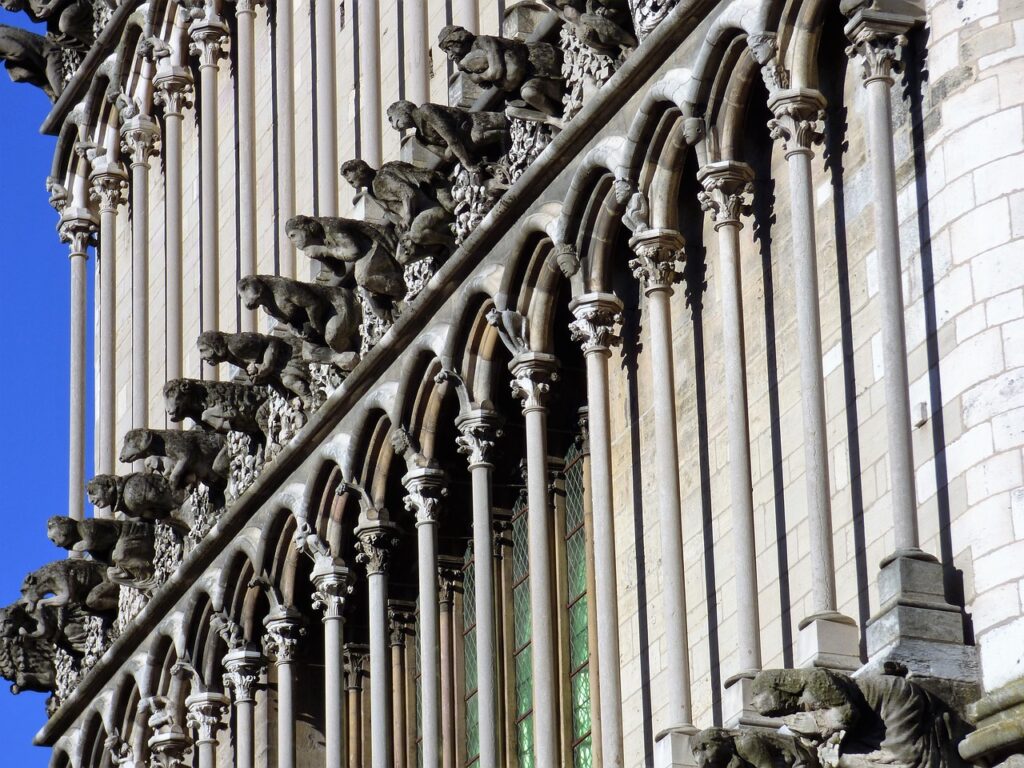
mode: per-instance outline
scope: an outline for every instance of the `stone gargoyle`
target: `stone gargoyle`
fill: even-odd
[[[508,117],[502,112],[477,111],[471,112],[454,107],[429,103],[419,106],[407,100],[401,100],[392,104],[387,111],[387,118],[394,129],[401,131],[412,129],[418,142],[444,161],[449,163],[457,161],[467,170],[480,168],[487,160],[495,158],[510,145],[510,127]]]
[[[262,307],[269,315],[285,325],[298,337],[314,345],[325,346],[337,353],[344,353],[358,349],[360,323],[362,319],[359,305],[352,290],[337,286],[328,286],[306,283],[282,277],[260,275],[243,277],[238,283],[237,291],[246,309]]]
[[[57,546],[70,551],[86,553],[94,560],[107,566],[107,577],[114,583],[147,590],[155,586],[155,529],[151,523],[93,518],[78,520],[62,516],[53,516],[47,522],[47,537]]]
[[[87,0],[0,0],[0,7],[11,12],[24,12],[33,22],[46,24],[48,35],[57,46],[76,49],[85,51],[92,47],[95,41],[93,3]]]
[[[400,264],[406,265],[431,256],[445,256],[455,248],[453,229],[456,202],[453,198],[448,180],[438,171],[418,167],[403,161],[391,161],[375,170],[364,161],[356,159],[343,163],[340,174],[356,189],[366,189],[371,197],[384,211],[387,218],[399,230],[399,246],[395,255]]]
[[[61,48],[51,40],[41,35],[18,28],[0,24],[0,58],[13,82],[30,84],[41,88],[53,102],[58,98],[64,87]]]
[[[80,652],[85,631],[81,623],[82,616],[96,616],[106,621],[112,619],[117,613],[120,587],[107,577],[107,566],[99,562],[82,558],[69,558],[47,564],[27,575],[21,585],[21,601],[35,628],[21,631],[28,637],[46,639]]]
[[[165,459],[169,465],[167,479],[172,491],[183,490],[194,482],[201,482],[214,494],[222,494],[226,486],[230,461],[224,436],[215,432],[198,429],[185,431],[139,428],[128,431],[125,436],[119,460],[126,463],[149,458]]]
[[[217,331],[205,331],[198,337],[197,344],[201,359],[212,365],[226,362],[242,370],[250,384],[269,386],[287,400],[297,397],[308,412],[313,406],[308,363],[302,359],[300,342],[293,337],[283,337],[252,332],[228,333]]]
[[[855,679],[826,669],[765,670],[758,674],[752,685],[752,705],[761,715],[781,719],[787,729],[817,751],[821,765],[831,768],[959,768],[965,766],[956,750],[962,726],[961,720],[937,696],[899,674],[866,675]]]
[[[108,475],[97,475],[88,482],[86,490],[90,503],[101,509],[108,509],[112,513],[118,513],[129,519],[145,521],[165,520],[180,508],[184,500],[184,494],[171,488],[168,479],[163,475],[153,472],[137,472],[122,476]]]
[[[397,239],[393,226],[347,218],[295,216],[286,223],[286,232],[292,243],[308,257],[322,264],[324,268],[317,280],[327,285],[349,287],[354,283],[364,299],[365,305],[377,316],[390,322],[393,318],[394,304],[405,296],[407,289],[402,268],[395,256]]]
[[[699,768],[820,768],[819,762],[814,753],[793,736],[752,729],[729,729],[713,727],[702,730],[691,738],[691,749]]]
[[[638,41],[632,30],[632,20],[628,0],[543,0],[544,4],[555,11],[569,24],[573,27],[579,39],[586,45],[599,53],[614,57],[637,46]]]
[[[166,411],[170,420],[177,423],[189,418],[199,427],[223,434],[232,431],[246,434],[261,444],[265,442],[267,390],[263,387],[233,382],[223,382],[181,378],[168,381],[163,389]]]
[[[30,636],[35,630],[35,623],[22,603],[17,602],[0,609],[0,676],[11,682],[11,692],[16,694],[22,691],[54,692],[56,681],[54,659],[54,646],[49,642]]]
[[[564,86],[562,70],[563,58],[561,50],[547,42],[526,42],[486,35],[476,35],[460,26],[449,25],[442,29],[439,36],[439,46],[453,63],[473,82],[485,88],[495,87],[511,99],[511,106],[526,106],[549,116],[556,117],[562,114],[562,98]]]

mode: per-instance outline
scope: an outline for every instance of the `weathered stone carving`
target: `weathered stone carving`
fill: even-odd
[[[11,0],[0,0],[0,7],[11,12],[24,12],[34,23],[46,22],[48,37],[58,46],[83,50],[91,48],[95,40],[93,26],[94,18],[92,1],[86,0]]]
[[[567,23],[560,31],[560,44],[564,53],[563,73],[566,85],[563,97],[563,120],[567,121],[573,118],[583,107],[614,74],[625,58],[621,56],[614,56],[595,49],[585,43],[577,26]]]
[[[642,40],[654,30],[668,15],[673,8],[678,4],[678,0],[629,0],[629,5],[632,15],[634,28],[638,37]]]
[[[30,84],[41,88],[53,102],[58,98],[64,87],[61,48],[48,38],[22,29],[0,24],[0,58],[13,82]]]
[[[88,554],[95,561],[108,566],[106,573],[108,579],[114,583],[146,590],[155,586],[155,534],[153,526],[148,523],[91,518],[82,520],[75,520],[69,517],[53,516],[47,520],[47,537],[57,546],[70,551]]]
[[[11,692],[16,694],[22,691],[53,692],[56,683],[53,645],[30,635],[35,629],[35,623],[22,603],[17,602],[0,609],[0,676],[11,682]]]
[[[897,766],[908,768],[958,768],[964,765],[956,750],[961,725],[955,714],[937,696],[898,674],[868,675],[856,679],[825,669],[764,670],[755,678],[752,689],[752,705],[763,716],[780,718],[788,730],[816,752],[822,766],[842,768],[871,768],[875,766]]]
[[[28,574],[21,585],[21,602],[34,625],[34,629],[23,628],[19,631],[26,637],[48,640],[57,646],[80,656],[88,649],[91,618],[98,618],[106,626],[117,611],[119,586],[108,579],[106,565],[87,559],[74,558],[54,561]]]
[[[562,55],[560,50],[547,42],[524,42],[486,35],[475,35],[462,27],[449,25],[440,31],[439,46],[453,63],[475,83],[485,88],[496,87],[512,99],[511,106],[515,107],[525,105],[546,115],[558,117],[562,111]]]
[[[300,338],[314,345],[327,347],[334,352],[343,354],[356,348],[361,315],[358,304],[352,291],[346,288],[305,283],[282,277],[260,275],[244,277],[238,282],[238,293],[247,309],[262,307],[268,314],[287,326]]]
[[[597,52],[612,56],[617,56],[637,46],[638,42],[631,30],[632,24],[631,10],[626,0],[543,0],[546,5],[556,11],[571,27],[580,41]]]
[[[386,217],[399,229],[399,242],[395,255],[400,264],[406,266],[432,255],[447,255],[455,246],[452,230],[453,215],[456,205],[450,191],[450,182],[440,173],[401,161],[387,162],[376,171],[363,160],[350,160],[342,165],[341,174],[355,189],[366,189],[371,197],[384,210]]]
[[[457,108],[428,103],[418,107],[410,101],[400,100],[391,105],[387,111],[388,120],[397,131],[412,129],[418,142],[446,162],[459,162],[467,169],[476,169],[484,160],[496,157],[509,146],[509,123],[505,113],[484,111],[468,112]]]
[[[153,521],[165,519],[179,509],[184,499],[182,493],[173,491],[166,476],[152,472],[138,472],[123,476],[107,475],[97,475],[88,482],[86,490],[90,503],[101,509],[108,509],[112,513],[119,513],[130,519]]]
[[[268,386],[287,400],[297,397],[306,410],[312,410],[313,406],[309,383],[310,375],[308,363],[301,358],[301,344],[292,337],[282,337],[251,332],[229,333],[218,331],[205,331],[198,337],[197,344],[201,359],[212,365],[226,362],[239,368],[245,375],[250,384]]]
[[[792,736],[758,730],[709,728],[701,731],[692,737],[691,748],[699,768],[818,768],[819,762],[812,752]]]
[[[166,383],[163,389],[166,411],[171,421],[180,422],[187,418],[192,419],[197,426],[224,434],[231,431],[242,433],[261,443],[265,442],[265,404],[269,393],[264,387],[232,382],[203,381],[194,379],[175,379]]]
[[[126,463],[153,457],[167,460],[167,478],[172,490],[181,490],[195,482],[203,482],[213,493],[222,493],[226,483],[229,460],[224,437],[220,434],[203,430],[174,431],[141,428],[130,430],[125,436],[119,460]]]
[[[485,318],[487,323],[496,329],[500,338],[513,357],[529,352],[528,329],[527,319],[521,314],[513,310],[500,310],[493,308],[487,312]]]

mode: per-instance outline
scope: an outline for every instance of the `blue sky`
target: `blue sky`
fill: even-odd
[[[0,485],[8,499],[0,541],[0,600],[4,606],[18,598],[21,579],[27,572],[63,555],[45,537],[45,521],[50,515],[67,513],[69,278],[67,249],[56,236],[56,212],[48,205],[45,185],[56,139],[40,135],[38,129],[51,106],[46,96],[34,86],[11,83],[5,70],[0,69],[0,233],[2,273],[0,312],[3,353],[0,380],[0,420],[3,430],[0,442]],[[0,765],[30,768],[49,765],[49,750],[31,746],[32,737],[45,721],[44,694],[9,695],[5,681],[0,681],[0,734],[3,738]],[[0,23],[31,28],[24,16],[0,11]],[[91,468],[92,418],[90,406],[87,463]],[[89,257],[90,295],[94,260]],[[92,327],[90,315],[89,357],[91,361]]]

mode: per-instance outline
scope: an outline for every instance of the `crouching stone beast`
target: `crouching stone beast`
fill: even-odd
[[[257,386],[227,382],[212,382],[181,378],[167,382],[163,390],[166,411],[172,422],[179,422],[190,417],[197,425],[223,434],[232,431],[246,434],[261,442],[265,441],[265,406],[268,396],[266,388]]]

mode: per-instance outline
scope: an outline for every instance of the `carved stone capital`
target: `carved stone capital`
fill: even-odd
[[[616,327],[622,323],[622,303],[614,294],[596,293],[589,293],[576,298],[570,303],[569,308],[576,318],[569,326],[571,339],[581,342],[584,355],[595,353],[609,355],[611,347],[619,345],[622,338],[616,333]]]
[[[254,694],[262,673],[264,662],[264,658],[260,652],[249,648],[242,648],[231,651],[224,656],[223,663],[226,671],[223,676],[223,682],[225,689],[231,691],[236,704],[244,702],[254,701]]]
[[[179,726],[174,725],[168,729],[153,735],[148,742],[150,749],[150,768],[187,768],[186,755],[191,751],[191,741]]]
[[[266,631],[264,638],[265,652],[274,657],[276,665],[289,664],[295,660],[299,643],[302,637],[306,634],[305,621],[301,614],[295,608],[282,608],[273,610],[264,620]]]
[[[186,725],[195,731],[195,744],[215,741],[217,729],[223,725],[223,716],[226,711],[230,701],[224,694],[210,692],[193,694],[186,698],[185,703],[187,710]]]
[[[710,212],[716,230],[727,224],[741,226],[740,220],[742,215],[749,213],[749,207],[745,201],[744,195],[750,192],[754,175],[752,169],[746,163],[727,161],[708,164],[698,172],[697,177],[705,190],[698,195],[703,210]]]
[[[492,465],[493,451],[498,438],[503,434],[501,429],[502,419],[496,412],[485,408],[478,408],[460,415],[456,420],[456,426],[460,433],[456,440],[458,452],[467,456],[470,469],[483,465]]]
[[[513,375],[511,383],[512,396],[523,401],[523,413],[546,407],[551,385],[558,380],[557,361],[554,356],[546,353],[525,352],[517,355],[511,362],[509,367]]]
[[[388,604],[388,615],[389,645],[394,646],[404,646],[407,637],[414,633],[416,617],[416,607],[414,603],[404,601],[390,600]]]
[[[343,653],[343,661],[347,690],[361,690],[364,674],[364,663],[369,654],[369,648],[364,645],[349,643],[344,646]]]
[[[130,160],[132,166],[141,165],[148,165],[148,160],[157,154],[160,135],[159,127],[155,120],[147,115],[140,114],[124,122],[120,129],[122,151]]]
[[[121,163],[108,161],[105,157],[95,159],[92,165],[92,171],[90,175],[90,199],[98,204],[101,212],[112,212],[127,201],[128,176]]]
[[[256,7],[264,3],[259,0],[236,0],[236,16],[248,14],[251,15],[255,13]]]
[[[225,21],[217,14],[212,5],[208,4],[195,20],[190,24],[189,31],[191,42],[189,49],[191,55],[197,57],[201,68],[212,67],[217,67],[220,59],[228,56],[229,28]]]
[[[406,510],[414,513],[417,525],[437,523],[440,517],[443,499],[447,494],[447,477],[442,470],[432,467],[419,467],[410,471],[402,478],[402,482],[407,491],[403,499]]]
[[[192,106],[193,80],[191,72],[188,68],[168,65],[159,67],[153,82],[155,90],[154,95],[154,100],[163,107],[165,116],[180,116],[185,108]]]
[[[824,96],[814,89],[782,89],[769,98],[768,107],[775,116],[768,124],[773,139],[782,141],[786,158],[796,153],[811,154],[813,144],[820,143],[823,137],[821,122],[824,117],[824,110],[826,103]]]
[[[368,576],[384,573],[388,568],[392,551],[398,542],[394,525],[382,523],[355,529],[358,539],[356,545],[356,561],[365,566]]]
[[[845,31],[852,44],[846,48],[846,54],[852,58],[859,57],[863,67],[863,79],[865,86],[876,80],[884,81],[891,86],[893,82],[893,73],[901,71],[902,66],[899,56],[900,49],[907,44],[906,33],[915,26],[917,20],[907,16],[864,9],[857,12],[846,26]]]
[[[461,585],[464,579],[461,558],[439,557],[438,562],[438,600],[442,611],[451,609],[456,591]]]
[[[775,33],[760,33],[747,36],[748,49],[752,58],[759,65],[763,79],[770,95],[790,88],[790,75],[779,60],[777,37]]]
[[[353,579],[349,569],[343,566],[325,561],[315,562],[313,571],[310,578],[314,587],[312,598],[313,608],[324,612],[324,621],[341,618],[343,612],[345,600],[351,592]]]
[[[58,224],[58,231],[61,241],[69,245],[69,253],[71,257],[79,256],[83,257],[87,256],[87,249],[91,238],[98,228],[98,221],[95,215],[89,209],[66,207]]]
[[[512,526],[511,516],[508,511],[495,511],[494,517],[492,521],[492,553],[494,558],[498,560],[502,559],[506,547],[511,545],[511,540],[509,537]]]
[[[628,243],[637,257],[628,263],[633,275],[642,282],[645,294],[658,290],[670,290],[674,282],[677,271],[677,262],[681,261],[685,240],[678,231],[667,229],[648,229],[633,236]]]

